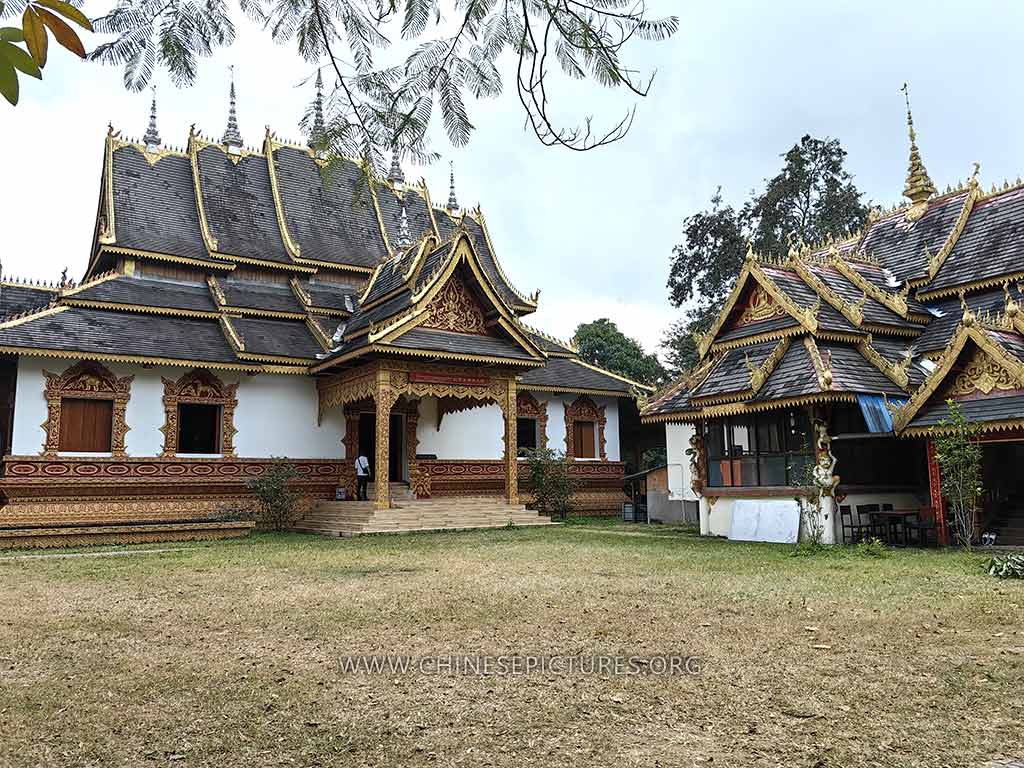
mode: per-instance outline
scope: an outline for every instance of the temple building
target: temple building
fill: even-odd
[[[279,141],[268,129],[260,149],[242,146],[232,83],[228,126],[219,141],[190,131],[186,148],[176,149],[161,143],[154,96],[148,131],[139,143],[108,132],[89,263],[81,281],[41,285],[5,280],[0,285],[0,387],[7,394],[0,425],[2,452],[0,543],[42,545],[112,540],[139,541],[245,533],[253,500],[246,483],[285,458],[297,468],[300,516],[356,493],[354,458],[363,453],[372,462],[371,504],[333,526],[322,516],[305,528],[338,532],[387,529],[375,515],[422,500],[453,497],[490,499],[474,521],[530,522],[519,449],[545,446],[566,452],[578,481],[577,509],[591,513],[619,511],[626,452],[619,436],[641,429],[637,401],[645,387],[582,361],[574,347],[527,325],[523,318],[537,309],[539,295],[520,292],[502,271],[482,210],[460,208],[453,175],[446,205],[435,205],[424,182],[407,183],[397,155],[386,180],[375,180],[353,161],[326,161],[316,148]],[[319,97],[312,134],[324,129]]]
[[[699,341],[700,363],[646,404],[641,414],[646,423],[665,423],[672,497],[699,501],[702,534],[744,539],[784,541],[809,534],[799,515],[811,496],[820,495],[825,541],[853,541],[873,536],[911,543],[952,542],[933,441],[955,400],[965,417],[978,425],[983,446],[984,496],[976,520],[976,535],[993,534],[999,544],[1024,544],[1024,341],[1024,318],[1020,313],[1024,260],[1024,185],[1020,180],[984,191],[978,180],[978,165],[966,184],[938,193],[922,161],[908,104],[910,155],[904,205],[887,212],[873,211],[862,231],[817,245],[793,243],[787,255],[749,253],[729,298],[713,326]]]

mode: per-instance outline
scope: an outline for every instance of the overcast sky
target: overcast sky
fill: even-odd
[[[718,184],[729,201],[738,202],[780,167],[779,155],[804,134],[838,137],[849,153],[848,166],[868,199],[891,204],[899,198],[906,170],[907,146],[901,84],[909,80],[921,154],[938,187],[966,177],[977,159],[985,185],[1024,173],[1024,100],[1020,86],[1024,4],[1017,2],[780,2],[694,2],[650,0],[656,12],[679,14],[682,31],[667,44],[637,43],[628,58],[639,69],[658,69],[651,95],[640,103],[632,133],[620,144],[583,154],[544,148],[525,129],[512,81],[500,99],[473,105],[471,115],[477,128],[469,147],[454,151],[443,141],[434,148],[456,163],[458,196],[463,205],[483,204],[503,268],[524,292],[541,288],[541,310],[529,321],[566,338],[578,323],[607,316],[653,350],[664,328],[681,313],[669,305],[665,286],[672,246],[679,240],[682,218],[704,206]],[[97,203],[104,135],[108,121],[128,136],[141,136],[148,120],[149,95],[125,92],[120,69],[80,63],[53,45],[43,84],[23,79],[23,96],[17,109],[0,102],[3,176],[0,192],[4,226],[3,273],[54,280],[65,265],[77,279],[86,266]],[[274,45],[263,30],[241,23],[237,43],[201,63],[198,84],[180,91],[158,76],[159,128],[165,143],[183,146],[192,122],[204,133],[220,136],[226,120],[229,65],[236,65],[239,123],[247,144],[260,145],[267,123],[282,137],[300,139],[297,123],[311,94],[304,82],[312,69],[291,48]],[[554,90],[560,111],[611,121],[631,102],[594,85],[574,83]],[[406,172],[427,177],[435,201],[447,199],[447,162]],[[88,0],[85,11],[98,15],[108,5]]]

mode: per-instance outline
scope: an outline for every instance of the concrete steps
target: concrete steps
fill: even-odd
[[[328,536],[352,536],[370,533],[393,533],[434,530],[452,530],[505,527],[510,524],[517,526],[550,525],[550,519],[527,509],[522,505],[509,505],[499,498],[489,497],[454,497],[437,499],[393,501],[391,509],[377,510],[373,502],[321,502],[292,527],[296,531]]]

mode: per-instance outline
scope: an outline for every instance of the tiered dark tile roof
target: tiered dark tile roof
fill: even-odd
[[[257,310],[294,313],[299,314],[304,313],[304,308],[289,285],[277,283],[259,283],[249,280],[235,280],[224,278],[217,281],[227,301],[227,306]]]
[[[210,293],[208,286],[204,284],[193,284],[163,280],[119,276],[113,279],[102,279],[94,284],[86,284],[77,290],[68,293],[68,299],[145,307],[154,307],[202,312],[215,312],[217,308]]]

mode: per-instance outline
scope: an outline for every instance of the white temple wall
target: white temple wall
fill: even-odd
[[[439,432],[437,428],[437,398],[427,397],[420,400],[417,433],[419,442],[416,453],[436,455],[437,459],[457,459],[478,460],[499,459],[503,457],[503,418],[500,407],[492,405],[444,415]],[[534,392],[538,402],[547,402],[548,420],[547,425],[548,447],[565,452],[565,407],[574,401],[578,395],[555,395],[545,392]],[[605,406],[606,425],[605,430],[607,461],[620,461],[618,404],[615,398],[592,397],[597,406]]]
[[[504,447],[503,441],[504,419],[500,409],[495,403],[461,412],[444,414],[441,424],[441,430],[437,430],[438,398],[427,397],[420,400],[417,430],[418,445],[417,454],[433,454],[439,459],[489,460],[502,458]]]
[[[694,501],[699,498],[692,490],[692,474],[689,457],[686,452],[690,447],[690,440],[696,428],[692,424],[668,423],[665,426],[669,492],[669,498],[673,500],[683,500]]]
[[[317,425],[317,393],[314,379],[302,376],[260,374],[256,376],[219,371],[215,374],[226,383],[239,383],[234,420],[236,456],[243,458],[287,457],[297,459],[343,457],[344,418],[340,408],[325,413],[321,425]],[[130,457],[158,457],[162,451],[164,414],[162,377],[178,379],[188,369],[177,367],[144,368],[138,365],[106,364],[117,377],[134,375],[125,419],[130,429],[126,436],[126,451]],[[12,446],[14,455],[39,455],[46,435],[42,425],[47,419],[44,370],[60,374],[76,361],[21,357],[19,361]]]

